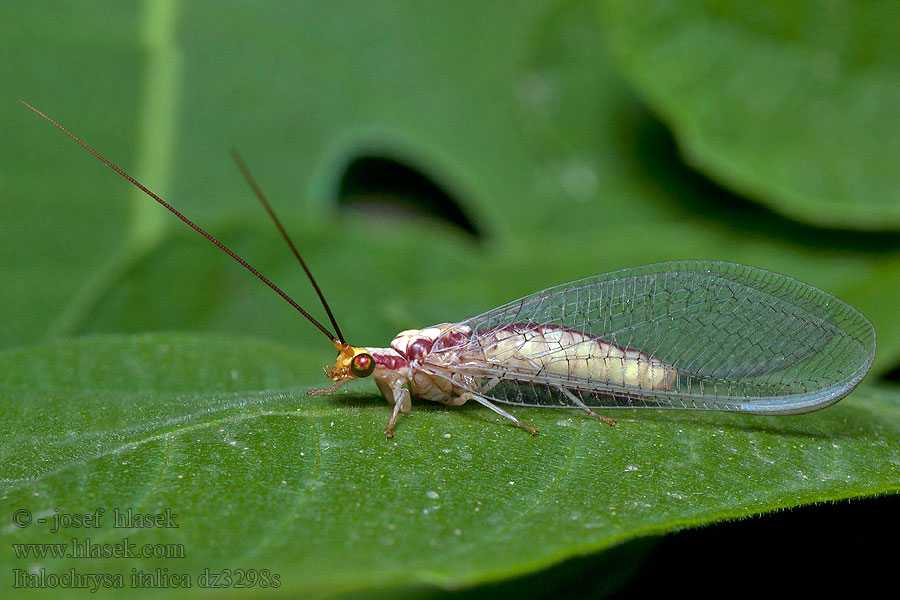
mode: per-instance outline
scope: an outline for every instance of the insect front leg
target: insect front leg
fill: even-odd
[[[384,397],[393,404],[393,410],[385,432],[386,437],[393,438],[393,428],[400,412],[408,413],[411,408],[411,396],[408,389],[401,387],[402,383],[399,382],[392,386],[381,380],[376,380],[376,385]]]
[[[330,387],[322,389],[316,389],[308,390],[307,393],[308,396],[317,395],[329,394],[334,392],[347,382],[347,380],[340,380],[336,382]]]

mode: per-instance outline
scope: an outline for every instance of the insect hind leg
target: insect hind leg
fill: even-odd
[[[482,394],[486,393],[491,390],[498,385],[501,381],[500,377],[495,377],[491,379],[486,381],[480,384],[480,390]]]
[[[606,423],[612,426],[616,425],[616,421],[612,418],[596,413],[592,410],[579,398],[569,390],[563,387],[558,387],[559,391],[569,399],[574,404],[590,416],[597,418]]]
[[[459,396],[459,404],[463,404],[466,400],[473,400],[492,410],[499,415],[511,421],[519,427],[528,431],[533,435],[536,435],[540,432],[534,427],[524,423],[514,416],[495,405],[486,398],[472,392],[466,392]]]

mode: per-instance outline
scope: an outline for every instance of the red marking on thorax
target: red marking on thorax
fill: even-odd
[[[376,364],[390,370],[396,370],[408,366],[408,362],[404,357],[391,354],[372,353],[372,355]]]
[[[406,347],[406,358],[409,360],[415,360],[423,358],[431,351],[433,344],[433,340],[424,337],[416,338],[416,339]]]

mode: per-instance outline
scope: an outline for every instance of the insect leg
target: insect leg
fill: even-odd
[[[598,418],[611,426],[616,425],[616,421],[611,418],[594,412],[586,405],[574,394],[569,390],[563,387],[557,388],[571,401],[589,415],[593,417]]]
[[[486,393],[498,385],[501,381],[500,377],[495,377],[486,381],[480,386],[480,390],[482,393]]]
[[[327,394],[335,392],[339,388],[345,383],[350,380],[341,380],[336,382],[329,388],[308,390],[307,393],[308,396],[322,394]]]
[[[486,398],[472,392],[464,392],[460,397],[460,404],[461,404],[470,399],[474,400],[479,403],[511,421],[521,428],[529,431],[533,436],[539,433],[535,427],[528,425],[522,422],[514,416],[493,404]]]
[[[461,405],[470,400],[474,400],[498,414],[511,421],[519,427],[528,431],[533,435],[540,433],[535,427],[525,424],[514,416],[498,407],[491,402],[485,397],[474,391],[458,380],[456,380],[437,370],[428,371],[430,375],[441,378],[449,382],[455,386],[462,387],[465,391],[454,399],[453,405]],[[488,389],[494,387],[500,382],[500,378],[494,378],[487,383]]]
[[[411,403],[410,393],[408,389],[404,388],[394,388],[394,407],[385,432],[386,437],[393,438],[393,428],[401,410],[406,406],[406,409],[402,412],[409,412],[409,407]]]

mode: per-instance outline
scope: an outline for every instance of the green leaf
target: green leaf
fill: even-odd
[[[895,231],[900,227],[900,173],[895,167],[900,141],[894,133],[900,128],[900,62],[896,42],[900,35],[900,6],[890,1],[862,2],[852,1],[792,3],[783,7],[712,0],[672,3],[601,0],[601,21],[625,75],[675,133],[686,160],[716,180],[792,218],[826,226]]]
[[[893,391],[869,387],[819,415],[776,420],[710,415],[638,413],[614,431],[560,412],[523,411],[520,415],[547,430],[533,441],[475,407],[452,410],[422,405],[400,423],[394,444],[381,438],[389,408],[363,383],[331,399],[304,397],[304,390],[326,384],[318,368],[335,358],[320,334],[253,277],[18,103],[19,97],[48,112],[254,264],[318,316],[313,292],[227,157],[229,146],[239,149],[303,252],[352,343],[383,346],[401,329],[462,319],[552,284],[658,260],[693,258],[732,260],[783,272],[839,296],[873,320],[879,349],[869,382],[899,364],[900,237],[847,230],[870,217],[865,203],[834,230],[795,212],[762,210],[738,194],[747,187],[718,188],[684,165],[660,113],[684,145],[682,132],[611,52],[619,43],[592,2],[456,3],[384,2],[206,6],[160,1],[129,5],[99,1],[70,7],[11,1],[0,6],[3,82],[12,95],[0,108],[5,133],[0,172],[5,213],[0,244],[0,347],[4,348],[0,411],[5,433],[2,468],[10,493],[3,504],[90,510],[97,506],[176,507],[189,516],[181,530],[135,532],[149,541],[189,541],[187,565],[278,566],[287,590],[370,591],[418,582],[476,582],[531,572],[565,557],[632,539],[636,511],[652,533],[672,525],[662,493],[715,482],[708,456],[732,456],[752,467],[758,457],[744,435],[771,449],[773,479],[727,478],[731,512],[711,514],[717,498],[688,498],[700,521],[868,492],[851,482],[818,481],[808,495],[789,493],[803,480],[784,465],[805,465],[813,444],[839,436],[838,448],[822,446],[825,458],[847,451],[842,436],[876,445],[893,431]],[[478,241],[438,222],[399,217],[394,211],[354,212],[342,203],[340,182],[354,159],[373,156],[393,158],[438,183],[477,225]],[[606,509],[571,519],[554,475],[569,472],[574,504],[601,498]],[[669,447],[668,462],[685,464],[681,475],[649,469],[636,452]],[[569,537],[527,539],[533,516],[559,527]],[[861,190],[878,190],[891,171],[859,170]],[[11,529],[6,521],[2,534],[39,542],[68,538]],[[628,574],[607,551],[604,581],[619,581]],[[625,491],[651,504],[611,514],[608,505],[626,506]],[[468,538],[485,524],[497,538],[482,545]],[[600,475],[606,462],[620,471],[613,487]],[[483,522],[470,514],[472,496],[482,501]],[[383,543],[412,537],[423,535],[407,549]],[[827,143],[813,163],[830,161]],[[103,531],[104,541],[118,540],[120,532]],[[473,483],[461,497],[456,480]],[[346,575],[333,587],[337,563]],[[468,516],[451,523],[452,509]]]
[[[457,587],[517,575],[579,553],[595,551],[641,536],[810,502],[898,491],[899,394],[896,389],[863,388],[833,408],[806,416],[778,418],[654,411],[617,411],[620,425],[614,428],[570,410],[516,410],[516,414],[543,431],[533,438],[476,406],[451,409],[419,403],[400,421],[393,441],[382,434],[390,409],[364,381],[333,397],[307,398],[298,382],[310,381],[320,357],[249,339],[174,335],[97,336],[0,354],[3,430],[9,433],[0,458],[4,512],[24,509],[51,522],[3,529],[4,571],[42,567],[50,574],[78,570],[130,574],[131,569],[189,574],[194,582],[204,569],[267,569],[280,576],[281,594],[306,595],[427,584]],[[52,559],[28,561],[14,555],[13,543],[81,543],[86,536],[94,543],[179,544],[185,559]],[[113,509],[138,513],[177,513],[177,528],[113,529]],[[54,513],[90,513],[105,508],[100,528],[50,531]]]

